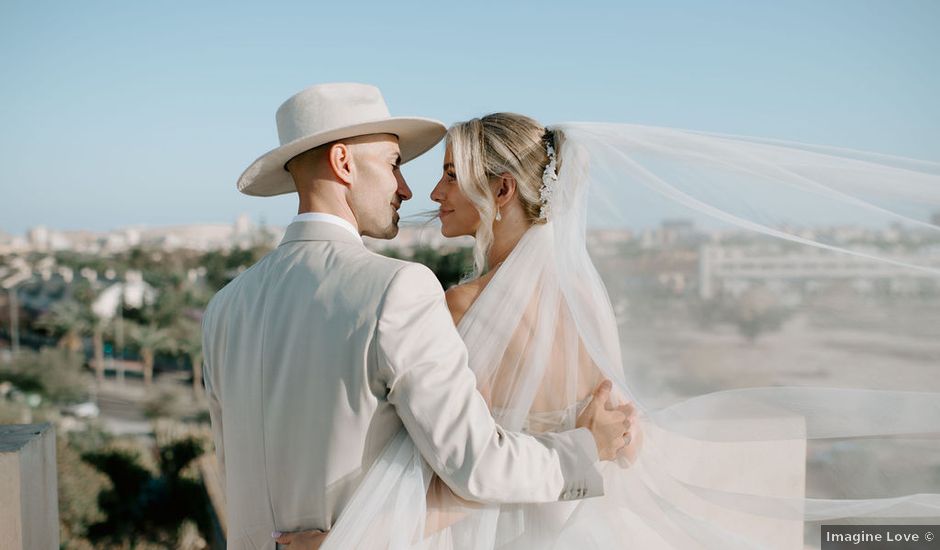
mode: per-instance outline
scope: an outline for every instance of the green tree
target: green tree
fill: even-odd
[[[92,323],[93,359],[96,378],[96,381],[99,386],[104,382],[104,334],[109,325],[107,320],[94,316]]]
[[[143,369],[144,384],[149,387],[152,383],[155,354],[164,351],[170,352],[175,351],[175,346],[168,330],[152,324],[129,323],[130,326],[128,332],[132,340],[139,347]]]
[[[770,331],[780,329],[786,316],[786,311],[780,304],[776,295],[768,289],[763,287],[758,287],[747,290],[738,300],[733,310],[733,321],[738,327],[740,333],[747,339],[748,343],[752,344],[763,334]]]
[[[148,323],[163,327],[170,327],[174,325],[176,321],[187,307],[189,303],[189,293],[182,287],[181,283],[177,282],[171,286],[157,287],[157,297],[153,304],[145,307],[143,316]]]
[[[101,445],[101,440],[108,436],[99,430],[89,429],[85,431],[61,434],[57,437],[56,460],[57,466],[60,534],[60,540],[72,543],[87,536],[88,526],[106,519],[96,503],[99,493],[108,487],[109,479],[80,458],[83,453]]]
[[[58,345],[67,351],[70,357],[77,357],[83,349],[82,339],[84,335],[91,331],[93,315],[90,310],[75,300],[64,300],[55,303],[47,312],[42,315],[38,325],[59,338]]]
[[[409,260],[424,264],[435,273],[442,286],[446,289],[460,282],[463,277],[471,272],[473,266],[472,249],[468,248],[460,248],[454,251],[442,253],[437,249],[430,247],[419,247],[413,251]]]
[[[0,381],[8,381],[25,393],[37,393],[50,403],[63,404],[79,402],[89,398],[89,382],[81,372],[79,359],[58,348],[43,348],[38,353],[23,349],[9,364],[0,363]]]
[[[204,398],[204,391],[202,383],[202,360],[203,356],[202,343],[202,333],[200,323],[185,317],[180,317],[173,328],[177,349],[189,359],[192,371],[192,388],[195,398],[200,399]]]
[[[92,338],[93,350],[93,365],[96,375],[96,380],[99,386],[104,379],[104,334],[108,327],[108,320],[99,317],[92,310],[92,305],[97,296],[94,289],[84,281],[74,286],[73,292],[74,299],[57,303],[53,310],[61,304],[69,309],[76,308],[82,320],[82,334],[90,334]]]
[[[161,543],[171,547],[176,541],[179,526],[186,520],[193,520],[203,534],[209,533],[210,524],[206,494],[201,482],[186,474],[187,466],[205,451],[202,440],[190,437],[158,447],[157,475],[141,465],[140,454],[127,448],[111,448],[85,453],[81,458],[111,480],[111,488],[100,492],[98,496],[98,506],[105,519],[88,526],[87,537],[98,546],[103,543],[132,545],[145,541]]]
[[[257,262],[265,255],[271,251],[271,246],[263,242],[259,242],[248,248],[237,248],[227,251],[218,250],[207,252],[200,260],[198,265],[205,267],[207,283],[213,293],[227,284],[241,271]]]

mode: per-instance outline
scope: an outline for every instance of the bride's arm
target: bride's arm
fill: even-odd
[[[433,476],[426,495],[426,505],[427,509],[425,527],[425,538],[458,522],[472,511],[485,506],[480,503],[464,499],[457,495],[435,474]]]
[[[425,527],[425,537],[435,533],[456,523],[468,514],[470,510],[482,508],[482,504],[464,499],[454,493],[435,473],[428,488],[426,499],[427,513]],[[475,281],[450,288],[445,293],[447,305],[456,327],[479,293],[481,289]]]

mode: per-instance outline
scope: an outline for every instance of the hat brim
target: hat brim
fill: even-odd
[[[291,176],[284,165],[292,158],[306,151],[327,143],[348,138],[372,134],[392,134],[398,137],[403,164],[432,149],[446,134],[446,126],[439,121],[417,117],[393,117],[377,121],[362,123],[305,136],[267,152],[252,163],[238,179],[237,187],[240,192],[253,196],[271,196],[294,192],[295,187]]]

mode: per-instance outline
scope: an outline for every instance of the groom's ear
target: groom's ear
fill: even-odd
[[[331,170],[335,176],[339,181],[348,185],[352,183],[353,179],[352,156],[352,148],[347,143],[337,142],[330,145],[327,155],[327,160]]]
[[[503,173],[497,178],[495,192],[497,205],[501,207],[510,201],[516,192],[516,180],[510,173]]]

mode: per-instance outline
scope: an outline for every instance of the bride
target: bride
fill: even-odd
[[[806,526],[848,518],[927,518],[940,516],[940,494],[923,493],[882,496],[844,490],[848,482],[860,487],[862,480],[830,479],[828,498],[807,497],[807,455],[818,441],[935,436],[940,432],[940,394],[919,382],[890,380],[876,359],[862,366],[873,388],[865,388],[860,376],[833,367],[822,387],[788,383],[783,367],[769,373],[743,370],[727,379],[727,369],[701,373],[672,369],[672,375],[712,391],[688,390],[645,367],[650,344],[629,335],[634,331],[656,336],[663,315],[642,308],[647,290],[631,290],[626,276],[632,262],[626,262],[623,242],[589,244],[588,226],[611,228],[633,215],[637,224],[652,210],[700,220],[717,233],[730,227],[744,231],[765,250],[764,263],[801,249],[804,265],[838,258],[889,267],[939,289],[940,269],[931,261],[809,234],[792,223],[821,211],[832,222],[859,219],[909,225],[936,240],[938,227],[918,221],[909,209],[937,200],[938,166],[901,159],[744,138],[629,125],[573,124],[547,129],[528,116],[498,113],[454,125],[448,132],[442,176],[430,198],[440,204],[441,231],[446,237],[474,236],[474,275],[445,294],[454,321],[467,345],[479,388],[497,421],[508,429],[536,433],[569,429],[600,378],[613,380],[615,401],[638,403],[635,420],[642,429],[617,463],[604,463],[605,496],[592,499],[536,505],[487,505],[461,500],[435,477],[405,436],[397,438],[368,474],[358,493],[323,542],[323,548],[803,548]],[[841,454],[832,472],[853,472],[876,457],[876,451]],[[291,547],[317,547],[322,539],[301,533],[277,539]],[[927,478],[902,467],[878,472],[901,482]],[[734,349],[727,364],[739,369],[742,356],[760,367],[760,354]],[[705,369],[710,357],[703,355],[688,360],[691,367]],[[702,286],[706,285],[708,247],[702,247]],[[761,300],[754,299],[749,313],[752,319],[761,314]],[[880,183],[895,185],[889,201]]]

